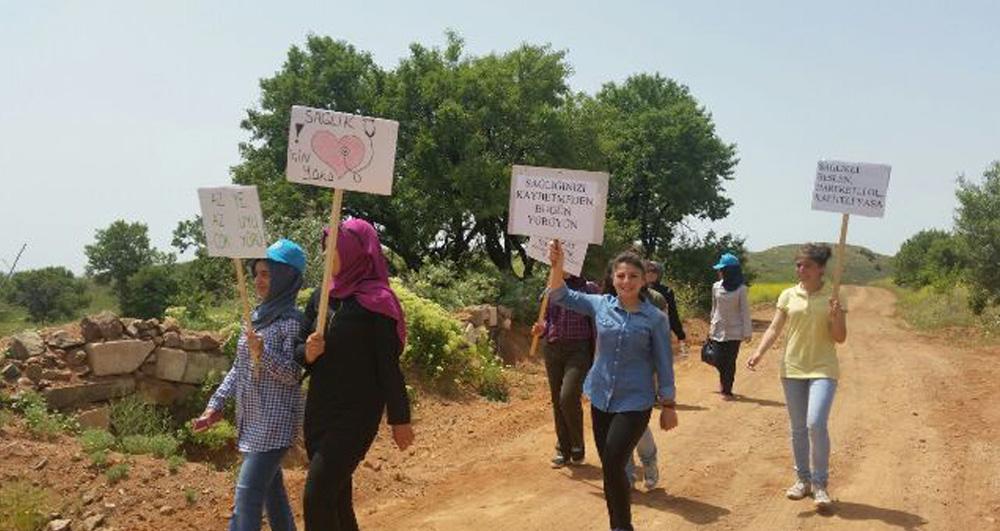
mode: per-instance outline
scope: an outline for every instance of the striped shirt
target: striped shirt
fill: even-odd
[[[255,372],[251,366],[245,331],[239,338],[236,357],[232,367],[219,387],[209,401],[209,408],[221,411],[226,399],[235,398],[238,440],[238,447],[241,452],[260,452],[289,447],[300,434],[304,409],[304,400],[299,381],[301,368],[293,359],[295,341],[299,333],[301,324],[298,319],[285,318],[277,320],[257,331],[263,338],[263,352],[259,369]]]

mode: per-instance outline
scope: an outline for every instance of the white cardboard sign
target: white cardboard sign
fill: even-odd
[[[384,195],[391,195],[399,122],[300,106],[292,106],[289,133],[286,172],[287,181],[297,183]]]
[[[883,217],[891,168],[889,165],[828,160],[820,160],[817,165],[817,170],[812,202],[812,209],[873,217]]]
[[[509,208],[508,233],[574,242],[602,244],[603,240],[604,225],[607,202],[609,177],[608,173],[514,165],[512,175]]]
[[[211,188],[199,188],[198,192],[202,213],[203,226],[209,255],[236,258],[261,258],[266,256],[266,238],[264,232],[264,225],[256,186],[227,186]]]
[[[580,276],[584,263],[588,245],[587,243],[581,243],[564,241],[560,241],[564,255],[564,271],[575,276]],[[534,236],[529,239],[527,246],[527,256],[545,264],[551,265],[549,259],[548,244],[551,239]]]

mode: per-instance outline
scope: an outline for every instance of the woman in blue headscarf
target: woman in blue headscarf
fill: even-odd
[[[262,302],[252,312],[252,330],[243,332],[238,341],[236,358],[231,369],[210,400],[207,409],[195,422],[195,430],[201,430],[220,420],[225,399],[236,398],[238,446],[243,458],[235,494],[235,507],[229,525],[229,531],[260,530],[262,521],[262,510],[266,507],[271,529],[275,531],[295,531],[295,523],[284,485],[280,464],[283,456],[299,434],[304,408],[304,400],[300,386],[300,366],[294,359],[295,340],[299,336],[302,315],[295,305],[297,294],[302,285],[306,259],[302,248],[289,240],[281,239],[268,248],[266,259],[255,260],[252,264],[255,291]]]
[[[712,304],[709,339],[718,345],[718,356],[716,367],[720,376],[720,392],[723,400],[734,400],[735,396],[732,391],[735,377],[736,361],[741,342],[750,342],[752,335],[752,324],[748,296],[748,289],[737,257],[730,253],[724,253],[713,267],[717,272],[719,280],[712,287]]]

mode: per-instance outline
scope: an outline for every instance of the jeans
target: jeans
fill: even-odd
[[[583,459],[585,452],[583,429],[583,415],[581,403],[581,395],[583,382],[590,367],[593,354],[592,343],[588,340],[547,343],[544,352],[545,364],[550,390],[557,441],[557,452],[566,458]]]
[[[651,431],[647,425],[636,447],[636,451],[643,466],[645,476],[650,477],[650,470],[655,470],[657,467],[657,448]],[[635,462],[634,455],[630,454],[630,458],[626,465],[626,473],[631,484],[635,482]],[[653,477],[658,477],[655,471]]]
[[[228,527],[229,531],[259,531],[261,527],[263,510],[265,506],[272,531],[292,531],[296,529],[293,516],[283,482],[283,476],[280,464],[287,448],[282,448],[263,452],[245,452],[236,486],[235,507]]]
[[[733,341],[718,341],[719,353],[717,367],[720,378],[720,390],[723,395],[733,395],[732,391],[736,370],[736,363],[741,341],[735,340]]]
[[[819,488],[826,488],[828,479],[829,469],[830,441],[827,425],[838,381],[828,378],[806,379],[783,378],[782,380],[790,421],[793,451],[798,479],[807,484],[811,483]]]
[[[632,530],[630,501],[631,487],[625,473],[625,465],[643,433],[648,427],[651,410],[633,411],[614,413],[605,412],[593,406],[591,408],[594,437],[602,464],[603,482],[611,529]]]

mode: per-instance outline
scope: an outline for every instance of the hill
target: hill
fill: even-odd
[[[756,275],[755,283],[794,283],[795,279],[794,257],[801,244],[789,244],[771,248],[763,251],[749,253],[748,266]],[[864,247],[846,245],[846,260],[843,280],[845,284],[865,285],[882,278],[890,277],[892,273],[892,261],[893,257],[876,253]],[[831,274],[834,263],[833,257],[827,267]],[[830,245],[836,250],[836,243]]]

